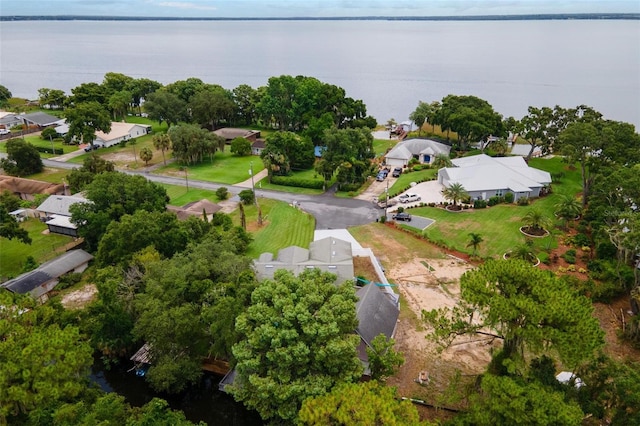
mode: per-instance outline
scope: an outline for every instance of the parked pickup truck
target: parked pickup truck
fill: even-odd
[[[402,172],[402,168],[400,167],[395,167],[392,173],[392,177],[396,177],[396,178],[400,176]]]
[[[392,219],[398,221],[411,221],[411,215],[407,213],[403,212],[399,212],[401,213],[397,213],[392,216]]]

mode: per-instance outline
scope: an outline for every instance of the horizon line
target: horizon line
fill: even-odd
[[[82,20],[167,20],[204,21],[208,20],[249,21],[302,20],[432,20],[501,20],[542,19],[546,20],[593,19],[629,19],[640,20],[640,12],[589,12],[587,13],[552,13],[488,15],[454,15],[394,16],[380,15],[358,16],[338,16],[316,17],[311,16],[275,17],[194,17],[140,16],[118,15],[75,15],[71,14],[57,15],[14,15],[0,16],[0,21],[15,20],[71,20],[75,19]]]

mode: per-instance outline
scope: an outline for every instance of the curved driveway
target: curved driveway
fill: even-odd
[[[330,190],[320,195],[306,195],[267,190],[257,189],[256,193],[258,197],[274,199],[291,203],[295,202],[299,204],[301,209],[313,215],[316,220],[316,229],[340,229],[370,223],[374,221],[382,215],[383,211],[378,209],[369,201],[335,197],[334,193]],[[130,175],[140,175],[154,182],[175,185],[186,186],[185,179],[128,170],[119,170]],[[220,184],[209,182],[189,179],[189,186],[194,188],[205,189],[214,191],[223,186],[227,187],[230,193],[236,198],[238,193],[246,188],[238,186]],[[78,164],[43,159],[43,165],[50,167],[69,169],[80,168]]]

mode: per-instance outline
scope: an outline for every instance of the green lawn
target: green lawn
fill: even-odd
[[[393,185],[389,189],[389,198],[394,197],[402,192],[413,182],[432,180],[437,176],[437,169],[426,169],[414,172],[403,172]]]
[[[51,259],[61,254],[56,249],[72,241],[72,237],[64,236],[56,234],[43,234],[42,232],[47,229],[47,225],[34,218],[32,218],[20,225],[28,231],[33,243],[29,245],[16,240],[0,239],[0,277],[14,277],[20,274],[27,256],[31,255],[40,264]]]
[[[62,183],[63,179],[72,171],[65,169],[61,169],[45,167],[41,173],[34,174],[27,177],[29,179],[48,182],[57,184]]]
[[[397,139],[374,139],[373,144],[374,154],[378,157],[384,155],[387,151],[398,143]]]
[[[264,224],[260,229],[257,225],[257,211],[254,205],[245,206],[247,229],[253,235],[254,239],[250,246],[248,255],[253,258],[258,258],[262,252],[272,252],[275,256],[280,249],[293,245],[308,248],[309,243],[313,241],[313,237],[315,226],[315,219],[310,215],[292,207],[287,203],[275,200],[260,198],[259,203],[263,214]],[[235,224],[240,225],[240,214],[238,210],[231,214]]]
[[[547,218],[554,221],[554,206],[560,199],[559,194],[569,194],[576,195],[581,188],[579,171],[570,168],[558,158],[531,160],[530,165],[537,168],[548,171],[554,176],[560,172],[565,175],[552,183],[553,193],[545,197],[535,200],[530,206],[522,206],[501,204],[490,208],[465,211],[458,213],[448,212],[440,208],[422,207],[409,210],[411,214],[427,217],[437,221],[423,233],[431,240],[442,244],[461,252],[471,253],[471,248],[467,246],[469,239],[469,233],[479,233],[484,240],[477,253],[482,257],[500,257],[507,251],[525,242],[525,236],[518,231],[523,224],[522,218],[530,209],[535,208],[543,212]],[[557,247],[557,239],[561,232],[554,227],[551,236],[533,239],[537,252]]]
[[[169,205],[182,206],[188,203],[205,199],[215,203],[219,201],[214,191],[206,190],[205,189],[191,188],[187,191],[187,187],[177,185],[159,184],[166,189],[167,193],[170,198]]]
[[[200,164],[186,166],[189,179],[221,183],[230,185],[242,182],[250,178],[249,169],[252,167],[254,175],[263,170],[264,166],[261,159],[256,156],[249,156],[239,157],[229,152],[229,147],[227,147],[225,152],[217,152],[213,157],[212,161],[208,158]],[[184,177],[184,171],[180,170],[183,166],[177,163],[173,163],[160,168],[155,173]]]
[[[63,144],[63,140],[61,138],[53,139],[53,141],[45,140],[41,139],[40,135],[28,135],[24,136],[24,140],[29,143],[37,147],[40,147],[50,149],[52,148],[52,143],[56,151],[61,150],[66,154],[75,151],[77,148],[77,146],[67,145]],[[49,158],[54,157],[60,155],[60,154],[53,155],[42,152],[39,153],[42,158]],[[0,152],[6,153],[6,143],[0,143]],[[16,136],[16,138],[20,138],[20,136]]]
[[[256,189],[266,189],[299,194],[320,194],[324,192],[322,189],[305,188],[272,184],[268,182],[268,177],[266,177],[259,182],[255,182]],[[297,171],[293,171],[290,176],[295,178],[302,179],[322,181],[322,177],[318,176],[313,168],[307,170]]]

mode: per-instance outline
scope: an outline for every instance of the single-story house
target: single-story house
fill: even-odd
[[[111,129],[109,133],[105,133],[101,131],[96,132],[94,144],[104,148],[113,146],[118,144],[122,141],[125,141],[149,134],[151,131],[151,125],[146,125],[133,123],[113,122],[111,124]]]
[[[36,209],[47,225],[50,232],[70,236],[77,237],[77,226],[71,222],[71,214],[70,209],[71,205],[78,203],[90,203],[86,198],[75,196],[54,195],[49,197],[41,204]]]
[[[22,294],[29,294],[36,299],[41,301],[45,301],[48,293],[59,283],[59,278],[67,273],[82,272],[87,268],[89,261],[93,259],[92,255],[80,249],[76,249],[65,253],[58,257],[48,262],[44,263],[34,270],[23,274],[0,285],[13,293]]]
[[[266,143],[264,139],[257,139],[252,143],[251,147],[251,151],[252,155],[261,156],[262,152],[266,147]]]
[[[272,253],[262,253],[258,260],[254,261],[254,266],[257,275],[260,280],[268,278],[272,279],[276,270],[285,269],[290,271],[297,275],[307,269],[316,268],[325,272],[329,272],[337,275],[337,284],[354,278],[353,256],[350,243],[333,237],[328,237],[323,239],[311,242],[308,250],[298,246],[290,246],[279,251],[275,260]]]
[[[207,215],[207,219],[211,220],[213,214],[222,209],[221,206],[206,199],[202,199],[202,200],[189,203],[181,207],[167,205],[167,210],[170,211],[175,212],[179,220],[185,220],[192,216],[203,218],[203,213]]]
[[[550,173],[528,166],[522,157],[491,157],[485,154],[453,159],[452,162],[454,167],[441,168],[438,172],[438,182],[447,188],[454,183],[460,183],[472,199],[480,199],[487,200],[494,196],[503,196],[508,192],[513,193],[515,202],[520,198],[538,197],[544,187],[552,182]]]
[[[54,128],[54,129],[58,135],[63,136],[67,134],[69,130],[69,126],[66,122],[64,123],[59,125],[55,127]]]
[[[0,111],[0,128],[3,128],[9,130],[13,127],[22,124],[22,121],[18,114],[13,113],[4,111]]]
[[[410,161],[414,158],[423,164],[431,164],[438,155],[442,154],[448,156],[452,147],[445,144],[428,139],[407,139],[395,145],[385,156],[385,161],[388,166],[395,167],[406,167]]]
[[[214,130],[213,133],[224,138],[226,142],[226,144],[230,144],[232,140],[238,137],[241,137],[253,142],[260,138],[260,131],[243,129],[239,128],[219,128],[221,129]]]
[[[25,209],[19,209],[9,212],[10,213],[8,214],[14,218],[16,222],[24,222],[28,217],[28,211]]]
[[[393,301],[383,290],[374,283],[371,283],[359,289],[356,293],[358,300],[356,304],[356,312],[359,323],[356,333],[360,336],[361,341],[358,347],[358,356],[365,367],[365,375],[370,375],[368,359],[366,349],[371,347],[372,340],[378,335],[383,334],[388,339],[393,338],[395,334],[398,319],[400,311],[398,303]]]
[[[0,192],[8,191],[24,200],[33,201],[36,194],[60,195],[64,195],[65,191],[65,186],[62,184],[55,184],[47,182],[4,175],[0,175]]]
[[[20,115],[20,118],[23,124],[24,124],[28,127],[36,126],[41,129],[52,126],[56,126],[65,122],[65,119],[50,115],[43,112],[36,112],[32,113]]]

